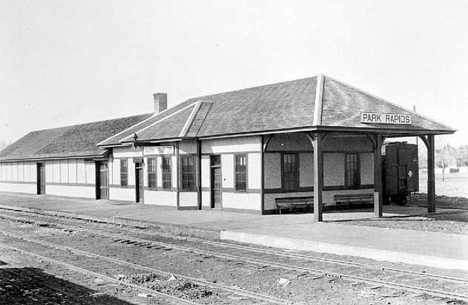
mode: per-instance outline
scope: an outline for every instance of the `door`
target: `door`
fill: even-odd
[[[96,162],[97,171],[96,175],[97,179],[97,185],[96,183],[97,191],[97,199],[108,199],[108,162],[104,161],[100,161],[102,162]]]
[[[45,168],[45,164],[43,163],[37,163],[37,194],[45,194],[46,182]]]
[[[136,163],[135,164],[135,177],[136,197],[136,202],[139,203],[143,203],[144,201],[144,187],[143,182],[144,184],[143,169],[143,163],[138,162]]]
[[[212,155],[211,158],[211,208],[215,208],[222,209],[222,183],[221,160],[221,155]]]

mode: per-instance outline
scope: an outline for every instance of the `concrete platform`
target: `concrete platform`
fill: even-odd
[[[343,255],[358,256],[377,260],[421,265],[439,268],[468,270],[468,236],[420,231],[348,225],[342,220],[374,218],[373,213],[364,211],[356,212],[342,212],[324,213],[324,223],[314,223],[312,214],[259,215],[211,210],[205,211],[177,211],[172,208],[111,201],[103,201],[46,196],[0,193],[0,206],[5,208],[20,209],[42,213],[81,218],[113,223],[156,227],[166,232],[196,236],[211,239],[221,239],[288,249],[321,252]],[[425,215],[426,208],[385,206],[384,217],[410,215]],[[439,213],[448,212],[439,208]]]

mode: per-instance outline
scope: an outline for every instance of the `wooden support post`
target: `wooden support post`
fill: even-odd
[[[201,141],[197,139],[197,164],[196,169],[197,169],[196,173],[197,177],[196,181],[197,183],[197,196],[198,210],[202,210],[202,158],[201,145]]]
[[[434,169],[435,165],[434,158],[435,142],[434,135],[427,135],[427,166],[428,170],[427,193],[427,201],[428,213],[432,213],[436,212],[435,193],[435,173]]]
[[[314,222],[323,222],[322,200],[323,180],[323,158],[321,145],[322,143],[322,134],[315,134],[313,142],[314,150]]]
[[[374,147],[374,213],[376,217],[383,217],[383,197],[382,174],[381,150],[382,146],[382,136],[377,135]]]

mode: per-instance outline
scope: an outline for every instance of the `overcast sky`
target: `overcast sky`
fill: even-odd
[[[362,0],[348,1],[273,1],[237,0],[227,1],[87,0],[0,0],[0,140],[15,141],[30,131],[152,112],[152,92],[168,92],[170,107],[192,97],[312,76],[323,73],[408,108],[416,107],[418,112],[459,130],[448,139],[454,145],[468,144],[468,1],[395,0],[389,1]]]

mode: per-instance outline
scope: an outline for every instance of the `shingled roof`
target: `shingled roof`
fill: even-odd
[[[139,140],[154,141],[188,138],[200,138],[293,130],[366,131],[398,135],[435,134],[447,134],[456,131],[449,127],[349,85],[329,77],[322,77],[323,83],[319,88],[321,92],[321,100],[317,102],[317,88],[318,76],[314,77],[205,96],[190,99],[153,117],[142,124],[131,128],[125,132],[100,143],[100,145],[112,146],[132,141],[131,135],[137,134]],[[360,112],[367,112],[401,114],[412,114],[412,125],[368,124],[361,123]],[[314,121],[316,108],[321,114],[320,120]]]
[[[108,137],[134,125],[143,120],[147,119],[151,114],[141,115],[115,119],[64,127],[30,132],[25,136],[4,149],[0,153],[0,161],[5,161],[33,159],[39,159],[75,157],[97,157],[103,155],[104,150],[96,145]]]

